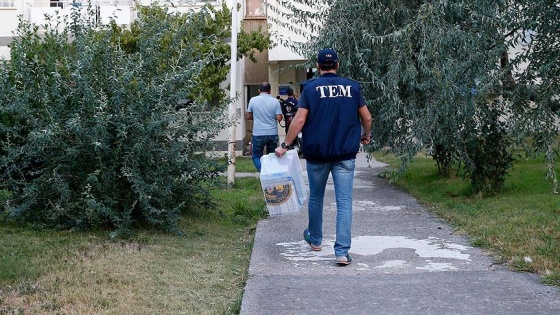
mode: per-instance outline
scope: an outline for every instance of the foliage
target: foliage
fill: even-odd
[[[517,79],[523,84],[533,85],[536,89],[533,95],[537,103],[558,115],[560,108],[560,37],[558,33],[560,26],[560,2],[548,0],[518,0],[509,2],[512,7],[507,16],[512,38],[512,44],[522,45],[523,49],[519,53],[514,60],[516,65],[520,67],[525,63],[526,70],[521,72]],[[515,5],[523,10],[515,10]]]
[[[11,60],[2,62],[0,92],[1,189],[9,190],[13,194],[3,212],[6,217],[53,227],[77,229],[107,227],[123,232],[136,226],[147,225],[177,232],[179,215],[195,208],[207,208],[212,197],[202,183],[215,177],[222,168],[216,160],[207,158],[204,153],[211,148],[211,140],[229,123],[223,110],[229,99],[212,97],[210,92],[201,88],[213,86],[227,71],[223,39],[224,21],[215,21],[214,16],[217,12],[208,8],[182,16],[166,14],[156,8],[147,8],[134,28],[136,51],[120,41],[122,30],[114,25],[106,27],[95,24],[94,11],[84,17],[74,10],[71,21],[51,20],[42,29],[21,20],[16,39],[11,46]],[[177,103],[194,95],[193,102],[185,103],[185,110],[175,111]],[[218,99],[213,110],[207,111],[207,98]]]
[[[201,60],[205,59],[209,54],[213,55],[212,60],[205,65],[188,98],[192,100],[203,100],[212,105],[222,102],[227,97],[220,85],[226,78],[229,71],[230,53],[230,45],[223,39],[231,37],[231,12],[224,2],[219,10],[209,5],[205,5],[198,11],[191,11],[187,13],[170,13],[165,7],[153,6],[138,6],[139,18],[130,25],[130,29],[120,27],[114,23],[110,26],[114,44],[122,47],[128,53],[134,53],[146,48],[142,43],[148,38],[159,35],[161,48],[166,51],[166,56],[175,56],[184,61]],[[238,34],[238,58],[245,56],[254,61],[254,51],[262,51],[270,46],[270,39],[268,35],[258,31],[247,33],[242,28]],[[162,72],[169,71],[170,66],[163,59],[160,65],[155,65]],[[168,49],[175,46],[188,47],[188,51]],[[163,31],[159,25],[163,19],[168,22]],[[185,23],[190,26],[184,29]],[[185,29],[180,33],[176,30]],[[185,56],[185,52],[190,54]]]
[[[436,162],[437,167],[439,175],[445,177],[449,177],[451,173],[450,174],[454,161],[454,148],[446,148],[445,143],[439,143],[432,147],[433,151],[429,153],[433,158]]]
[[[467,139],[465,152],[468,155],[462,160],[473,165],[467,165],[465,175],[470,177],[472,193],[479,196],[485,196],[494,195],[502,191],[508,170],[513,166],[514,159],[510,149],[511,142],[504,127],[505,123],[499,120],[497,107],[491,107],[489,111],[485,111],[482,115],[478,115],[481,120],[477,122],[473,121],[467,129],[468,134],[463,137]]]
[[[258,177],[245,177],[237,179],[233,187],[228,185],[225,176],[220,176],[217,183],[206,187],[215,198],[218,211],[204,212],[199,215],[184,215],[178,224],[185,233],[179,237],[151,230],[136,230],[130,239],[108,238],[106,234],[93,231],[78,233],[40,229],[28,225],[0,224],[0,314],[100,314],[238,314],[249,264],[256,223],[261,217],[255,212],[237,213],[238,205],[250,204],[247,209],[264,210],[264,201]]]
[[[556,139],[558,132],[558,119],[560,112],[560,38],[558,31],[560,27],[560,2],[548,0],[516,0],[508,1],[510,10],[503,15],[509,26],[509,43],[511,47],[515,47],[516,55],[512,61],[514,66],[519,69],[515,79],[516,89],[511,98],[514,104],[512,115],[516,118],[516,125],[514,129],[518,138],[522,141],[528,136],[532,137],[531,147],[536,154],[545,153],[549,164],[547,176],[553,183],[553,192],[558,194],[558,182],[554,167],[558,154],[558,143]]]
[[[279,1],[271,10],[280,14],[278,20],[295,30],[308,39],[308,43],[285,43],[313,61],[319,48],[332,47],[339,51],[340,74],[360,81],[374,119],[374,148],[387,145],[402,160],[401,169],[405,168],[415,154],[424,148],[435,158],[442,175],[448,175],[452,164],[459,162],[468,167],[476,165],[462,159],[469,157],[467,150],[471,139],[466,131],[472,121],[493,117],[497,119],[493,124],[500,124],[521,143],[530,136],[536,139],[532,143],[539,152],[547,151],[553,160],[553,140],[558,131],[554,119],[558,117],[558,59],[558,18],[559,4],[549,0],[451,1],[424,1],[420,0],[378,1],[301,0],[297,1]],[[512,64],[509,57],[512,48],[528,38],[532,41],[529,46]],[[487,104],[494,104],[494,99],[503,99],[502,105],[493,109]],[[529,66],[525,72],[518,66],[528,62]],[[533,94],[528,91],[529,83],[535,87]],[[508,147],[507,141],[498,146]],[[475,174],[474,169],[470,169],[468,174]],[[494,116],[493,110],[501,111]],[[548,174],[555,179],[555,173]]]

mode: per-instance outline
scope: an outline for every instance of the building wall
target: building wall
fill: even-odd
[[[272,21],[279,21],[286,22],[286,19],[282,15],[291,13],[282,6],[276,6],[278,0],[264,0],[268,5],[276,7],[276,10],[267,10],[266,12],[268,20],[270,24],[269,31],[273,36],[273,40],[278,44],[269,51],[269,58],[270,62],[293,61],[298,61],[302,62],[307,60],[306,58],[298,53],[293,51],[282,43],[284,42],[297,43],[306,43],[308,40],[305,36],[311,33],[311,31],[303,28],[299,25],[290,24],[292,28],[299,30],[298,33],[295,32],[282,23],[276,23]],[[311,10],[310,8],[298,3],[292,3],[292,5],[303,7],[307,10]]]
[[[7,46],[12,41],[13,33],[17,28],[19,22],[18,15],[23,14],[24,2],[20,0],[6,1],[2,1],[0,0],[0,4],[4,6],[0,6],[0,58],[9,58],[9,50]],[[6,6],[7,5],[14,5],[12,6]]]

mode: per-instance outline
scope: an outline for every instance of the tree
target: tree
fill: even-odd
[[[488,156],[484,159],[472,159],[472,139],[484,128],[481,117],[494,117],[498,119],[507,115],[509,109],[500,97],[502,84],[511,72],[509,64],[500,65],[500,61],[507,52],[507,45],[502,31],[505,27],[501,14],[505,7],[505,1],[424,1],[420,0],[382,1],[359,1],[355,2],[326,0],[298,1],[315,9],[310,11],[280,0],[279,4],[293,14],[286,16],[296,21],[306,16],[312,20],[321,21],[323,26],[315,27],[315,35],[308,36],[309,42],[305,45],[293,45],[295,49],[313,59],[316,51],[324,47],[333,47],[340,53],[341,73],[361,82],[374,118],[374,142],[378,145],[387,145],[402,159],[403,167],[424,147],[435,157],[442,174],[447,175],[451,166],[457,162],[466,167],[468,173],[475,169],[474,163],[491,162],[495,159]],[[501,109],[497,115],[488,115],[484,113]],[[479,145],[487,145],[487,141],[478,141]],[[504,132],[508,129],[498,128]]]
[[[512,63],[521,70],[515,77],[517,88],[511,97],[514,103],[514,114],[516,118],[516,130],[519,138],[524,139],[529,136],[534,140],[531,144],[531,148],[537,153],[545,153],[549,162],[547,177],[553,181],[553,192],[558,193],[558,183],[555,168],[555,160],[558,155],[558,120],[560,112],[560,2],[551,0],[513,0],[508,2],[509,10],[504,16],[509,26],[509,41],[511,47],[520,48]]]
[[[123,35],[124,30],[113,25],[107,28],[95,24],[95,15],[82,16],[76,9],[67,27],[59,28],[60,19],[44,26],[44,35],[39,37],[39,27],[20,21],[17,38],[11,46],[11,60],[2,62],[0,85],[0,164],[1,188],[10,191],[12,195],[0,214],[0,218],[18,220],[58,228],[76,229],[109,227],[119,232],[126,232],[133,227],[150,226],[178,232],[178,219],[181,214],[210,206],[211,196],[203,184],[214,178],[223,167],[204,154],[211,148],[211,141],[228,123],[223,107],[229,102],[212,87],[226,76],[229,47],[223,40],[224,28],[229,29],[229,22],[223,20],[230,13],[221,13],[209,7],[183,15],[165,14],[165,10],[153,7],[141,9],[133,45],[126,46]],[[188,98],[193,102],[183,102],[187,110],[176,111],[177,103]],[[207,99],[217,100],[208,111]],[[259,42],[268,43],[264,33]]]
[[[180,60],[187,62],[202,60],[213,54],[213,60],[205,65],[200,76],[193,89],[189,98],[203,100],[210,104],[222,103],[227,97],[220,85],[227,77],[229,71],[230,53],[230,45],[223,39],[231,37],[231,13],[224,2],[219,10],[209,5],[205,6],[198,12],[179,13],[171,14],[165,7],[155,6],[138,6],[139,18],[132,23],[129,29],[112,23],[111,28],[114,44],[121,47],[128,53],[138,53],[152,48],[143,46],[147,38],[158,35],[160,36],[159,48],[166,52],[159,64],[153,66],[162,72],[169,71],[168,57],[182,54]],[[246,57],[255,62],[254,54],[257,50],[261,52],[270,46],[270,37],[259,30],[248,33],[242,29],[238,34],[238,58]],[[167,25],[163,32],[160,25],[162,20],[167,20]],[[185,47],[181,51],[169,49],[176,46]],[[181,26],[186,24],[191,25],[188,29]]]

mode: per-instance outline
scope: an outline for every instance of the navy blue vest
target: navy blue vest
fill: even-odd
[[[332,73],[325,73],[320,77],[306,81],[302,84],[303,88],[298,107],[308,109],[308,115],[302,131],[302,150],[308,162],[336,162],[355,158],[360,146],[361,124],[358,113],[358,109],[366,104],[361,91],[361,87],[358,82],[344,78]]]

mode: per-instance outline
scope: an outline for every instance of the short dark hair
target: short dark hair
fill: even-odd
[[[322,64],[317,64],[319,65],[319,69],[323,71],[327,71],[336,69],[338,62],[334,63],[330,63]]]
[[[259,86],[259,90],[262,92],[269,92],[271,91],[271,87],[270,83],[266,82],[262,82]]]
[[[287,95],[289,96],[293,96],[294,94],[294,92],[292,88],[291,87],[287,89]]]

